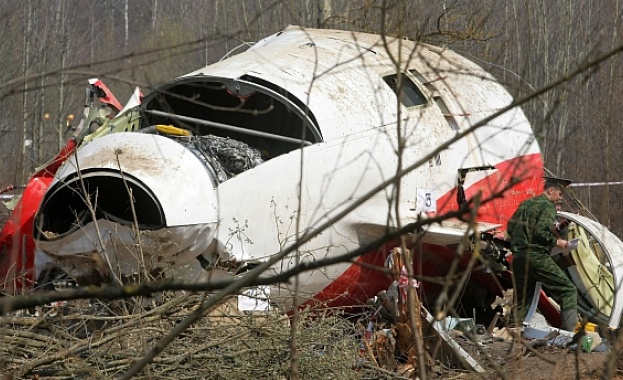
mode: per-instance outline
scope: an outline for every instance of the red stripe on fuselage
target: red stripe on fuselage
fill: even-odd
[[[480,192],[483,201],[506,189],[502,194],[481,205],[478,214],[478,221],[500,224],[505,228],[507,221],[522,201],[538,194],[542,183],[543,167],[540,153],[515,158],[495,165],[496,171],[465,189],[466,198],[470,199]],[[382,269],[388,252],[399,244],[395,243],[386,245],[377,251],[366,254],[358,258],[357,262],[349,267],[310,301],[304,303],[307,305],[318,302],[331,307],[338,306],[349,306],[361,304],[367,299],[386,289],[391,283],[390,277],[384,272],[369,267],[374,266]],[[456,254],[456,249],[426,244],[414,250],[414,272],[418,275],[443,278]],[[438,215],[458,209],[458,204],[456,199],[457,187],[437,199]],[[476,270],[471,277],[494,293],[499,295],[501,290],[492,276]],[[425,294],[435,294],[439,285],[423,283]],[[467,262],[467,256],[463,263]]]
[[[526,199],[539,194],[543,180],[543,166],[540,154],[534,154],[526,156],[522,156],[497,164],[494,172],[465,189],[466,199],[471,199],[480,193],[482,202],[496,195],[500,195],[481,205],[478,210],[477,218],[478,222],[486,222],[498,224],[502,224],[504,229],[508,220],[521,202]],[[457,187],[437,199],[437,207],[440,214],[458,209],[457,196]],[[469,176],[475,174],[466,174],[469,181]]]

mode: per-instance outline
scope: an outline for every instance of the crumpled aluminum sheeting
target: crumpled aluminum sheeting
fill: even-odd
[[[263,163],[259,150],[249,147],[246,143],[236,140],[228,138],[211,135],[199,136],[177,137],[175,139],[192,151],[200,158],[205,161],[208,167],[212,169],[218,182],[221,183],[245,171],[255,167]]]

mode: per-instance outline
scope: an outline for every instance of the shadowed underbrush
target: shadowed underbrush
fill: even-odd
[[[145,300],[118,301],[107,303],[96,301],[72,301],[59,306],[40,308],[33,314],[2,317],[0,333],[0,369],[7,378],[104,379],[117,377],[126,371],[201,303],[206,297],[198,294],[170,294],[156,306],[144,307]],[[210,311],[184,332],[143,370],[137,378],[161,379],[165,378],[188,379],[273,379],[288,378],[290,369],[290,321],[287,315],[278,312],[258,313],[239,312],[233,298]],[[359,337],[353,322],[335,315],[315,313],[313,318],[303,315],[299,323],[297,340],[300,356],[300,373],[307,379],[356,379],[374,376],[371,369],[353,370],[353,364],[357,361]]]

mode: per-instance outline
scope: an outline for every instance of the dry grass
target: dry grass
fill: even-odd
[[[170,293],[160,298],[158,304],[145,308],[146,301],[137,299],[104,303],[99,301],[74,301],[58,307],[48,307],[37,310],[38,316],[0,316],[0,379],[115,379],[126,372],[178,324],[205,300],[205,295]],[[287,315],[276,312],[248,314],[237,310],[233,297],[207,313],[179,336],[135,378],[141,379],[290,379],[290,320]],[[335,311],[331,314],[307,310],[302,315],[297,338],[300,355],[300,378],[307,379],[405,379],[415,375],[414,371],[406,372],[404,364],[398,363],[398,373],[376,367],[376,361],[369,358],[362,363],[358,351],[365,319],[359,324],[339,316]],[[530,354],[518,344],[499,342],[483,346],[482,350],[501,367],[503,373],[508,379],[576,378],[575,353],[564,349],[539,348],[540,354],[550,359],[549,363],[542,358]],[[489,367],[486,373],[467,373],[435,363],[428,368],[428,378],[479,379],[500,378],[501,374]],[[607,354],[583,354],[579,355],[579,373],[583,379],[599,379]],[[473,356],[484,365],[488,362],[475,351]],[[353,369],[357,362],[360,369]]]
[[[138,300],[109,303],[78,301],[58,307],[41,309],[41,316],[2,317],[0,333],[0,368],[5,378],[26,379],[40,378],[59,379],[104,379],[115,378],[126,371],[202,301],[205,295],[171,295],[158,306],[143,308]],[[280,313],[245,314],[232,307],[231,301],[210,311],[162,352],[137,378],[160,379],[284,379],[289,377],[290,363],[290,330],[288,317]],[[300,372],[303,379],[343,379],[378,378],[371,369],[355,371],[353,365],[357,359],[358,337],[351,321],[336,316],[317,314],[312,318],[302,318],[299,330]]]

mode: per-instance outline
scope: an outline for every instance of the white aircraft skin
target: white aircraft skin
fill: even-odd
[[[249,50],[165,84],[143,99],[143,126],[169,124],[203,135],[212,134],[243,141],[261,151],[265,162],[220,183],[197,155],[168,136],[139,133],[117,133],[100,137],[83,146],[58,172],[40,208],[35,235],[37,246],[52,261],[76,277],[87,277],[99,267],[93,263],[93,253],[99,252],[116,272],[133,275],[143,267],[164,269],[169,275],[204,281],[216,274],[227,275],[227,264],[260,263],[293,243],[301,232],[313,230],[353,204],[400,169],[414,164],[445,142],[513,102],[507,91],[480,67],[450,50],[371,34],[290,27],[253,45]],[[464,185],[467,199],[482,191],[484,198],[519,180],[504,196],[482,206],[477,217],[482,228],[503,227],[520,202],[539,193],[544,166],[530,124],[519,107],[505,113],[450,146],[400,180],[398,200],[393,185],[381,191],[300,248],[300,261],[317,260],[351,251],[431,211],[440,214],[457,209],[457,177],[459,169],[493,167],[468,173]],[[65,183],[79,183],[78,172],[94,187],[108,179],[125,190],[115,192],[103,186],[97,192],[97,204],[106,204],[106,197],[123,197],[128,181],[134,194],[144,194],[156,227],[141,228],[142,255],[136,255],[132,218],[109,214],[94,221],[88,218],[80,228],[45,224],[59,209]],[[383,274],[350,262],[300,274],[300,294],[305,302],[322,301],[332,305],[358,303],[386,288],[390,280]],[[449,223],[426,233],[425,246],[416,253],[415,269],[426,275],[443,274],[456,251],[451,247],[466,230]],[[384,77],[398,74],[419,92],[414,106],[399,99]],[[391,244],[358,260],[382,267]],[[285,284],[271,289],[271,299],[287,299],[293,292]],[[233,126],[287,137],[281,141],[262,135],[252,135],[226,127]],[[272,274],[291,268],[296,262],[292,254],[272,268]],[[473,275],[494,293],[500,291],[485,274]],[[405,144],[398,155],[399,140]],[[304,144],[299,141],[305,128]],[[145,211],[137,205],[137,215]]]

